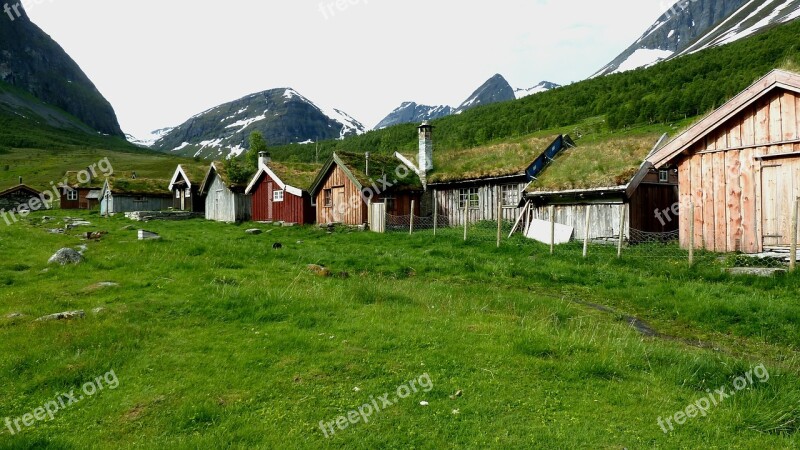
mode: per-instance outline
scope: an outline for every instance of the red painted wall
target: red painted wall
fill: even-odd
[[[313,223],[315,217],[311,202],[310,196],[306,193],[301,197],[296,196],[284,191],[284,202],[273,202],[273,198],[272,191],[280,189],[278,183],[273,180],[269,175],[263,173],[252,196],[252,219],[255,221],[279,221],[303,224],[309,224]]]

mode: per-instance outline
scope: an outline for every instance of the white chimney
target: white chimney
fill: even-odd
[[[427,121],[425,121],[418,127],[419,133],[419,147],[418,166],[421,178],[425,178],[428,172],[433,170],[433,151],[432,132],[434,127]]]
[[[259,155],[259,166],[262,167],[267,167],[271,161],[271,157],[270,153],[266,152],[260,152]]]

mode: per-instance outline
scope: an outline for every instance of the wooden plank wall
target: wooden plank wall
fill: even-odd
[[[302,224],[310,222],[314,218],[305,216],[310,202],[310,198],[298,197],[284,190],[284,198],[282,202],[273,202],[273,196],[269,188],[269,184],[272,183],[273,191],[279,189],[279,184],[268,175],[264,173],[259,181],[256,189],[252,195],[252,218],[256,221],[279,221]],[[269,214],[270,208],[271,204],[272,215]]]
[[[330,223],[334,221],[334,208],[336,208],[344,213],[342,223],[349,225],[361,225],[367,222],[368,218],[368,214],[367,207],[362,198],[358,188],[338,165],[334,165],[330,170],[326,177],[324,184],[320,189],[315,200],[317,205],[316,222],[321,224],[324,223]],[[324,191],[328,189],[340,188],[344,187],[345,199],[345,205],[337,205],[335,197],[333,207],[325,207],[324,202]]]
[[[214,175],[214,179],[208,191],[206,199],[206,219],[209,220],[232,223],[240,221],[245,221],[250,219],[251,203],[249,197],[242,194],[237,194],[229,190],[218,176]]]
[[[497,200],[502,186],[511,185],[521,194],[522,190],[527,186],[526,182],[505,183],[495,184],[490,183],[478,185],[450,186],[443,188],[431,188],[436,190],[438,210],[439,215],[445,216],[445,222],[451,226],[464,226],[464,209],[460,204],[460,189],[479,188],[479,208],[469,210],[469,223],[474,223],[482,221],[497,221]],[[516,221],[523,210],[516,205],[512,207],[503,207],[503,220],[512,222]]]
[[[626,209],[626,217],[631,217],[627,214],[629,205],[621,203],[615,204],[604,203],[600,204],[591,204],[589,239],[614,239],[619,237],[621,227],[620,222],[622,209]],[[556,223],[574,227],[573,239],[581,240],[585,237],[586,205],[582,204],[555,205],[555,219]],[[532,208],[532,218],[546,221],[550,220],[549,204]],[[630,238],[629,220],[622,224],[626,239]]]
[[[779,90],[771,93],[714,130],[704,139],[687,149],[687,156],[679,163],[680,195],[681,211],[688,211],[690,201],[694,203],[695,232],[695,247],[716,252],[740,252],[755,253],[763,250],[761,190],[761,162],[758,156],[800,152],[800,117],[797,113],[800,108],[800,96],[789,91]],[[690,227],[688,214],[682,214],[680,221],[681,246],[688,247]]]

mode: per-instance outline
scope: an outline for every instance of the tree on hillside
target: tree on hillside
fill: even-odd
[[[247,163],[254,171],[258,171],[258,165],[259,153],[268,151],[267,144],[261,132],[257,131],[253,131],[250,135],[249,140],[250,148],[246,155]]]

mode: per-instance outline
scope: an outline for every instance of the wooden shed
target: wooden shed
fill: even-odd
[[[245,194],[246,184],[233,182],[230,179],[223,163],[218,161],[211,164],[201,186],[200,193],[206,198],[205,209],[206,219],[216,221],[232,223],[248,221],[251,217],[251,199]]]
[[[189,164],[181,164],[177,166],[169,185],[169,189],[172,193],[173,203],[172,208],[177,211],[184,211],[201,213],[205,211],[205,199],[199,191],[208,167]]]
[[[81,209],[88,210],[99,208],[100,192],[103,186],[105,179],[91,176],[91,171],[67,171],[63,182],[59,184],[60,188],[60,208],[71,210]]]
[[[451,226],[463,226],[466,209],[470,223],[481,221],[497,221],[498,210],[502,211],[502,219],[506,221],[515,221],[520,214],[523,190],[547,165],[559,153],[575,145],[568,135],[533,138],[522,146],[502,145],[493,147],[434,153],[432,157],[434,167],[426,174],[428,194],[436,199],[425,203],[430,208],[436,205],[438,215],[443,217],[444,222]],[[535,150],[521,150],[524,146]],[[502,203],[502,207],[498,208],[498,198]]]
[[[800,75],[776,69],[752,85],[670,142],[651,157],[650,161],[658,168],[677,168],[679,175],[680,197],[680,239],[682,247],[689,248],[692,228],[695,247],[712,251],[758,253],[773,247],[785,247],[791,244],[792,205],[800,195],[800,118]],[[687,214],[691,207],[694,214]]]
[[[157,211],[168,210],[173,206],[170,192],[166,189],[167,185],[166,180],[136,178],[132,177],[115,177],[106,179],[98,197],[101,215],[140,211]]]
[[[589,213],[589,240],[617,240],[621,234],[628,240],[638,241],[652,233],[670,233],[678,230],[678,220],[669,215],[678,198],[677,175],[674,170],[656,170],[646,159],[667,137],[648,133],[584,143],[566,150],[525,189],[526,210],[523,215],[526,223],[530,218],[549,222],[551,205],[555,212],[555,222],[573,228],[574,238],[583,239],[586,235],[586,214]]]
[[[316,214],[308,188],[319,170],[319,166],[314,164],[282,164],[274,162],[264,154],[259,157],[259,169],[244,193],[251,196],[252,204],[252,220],[257,221],[280,222],[303,224],[312,224],[316,219]]]
[[[316,223],[340,223],[353,226],[367,224],[369,220],[369,203],[383,205],[385,214],[403,216],[411,214],[411,202],[415,200],[415,213],[419,214],[423,187],[418,175],[397,158],[383,155],[343,153],[334,153],[325,164],[312,184],[310,192],[316,208]]]

